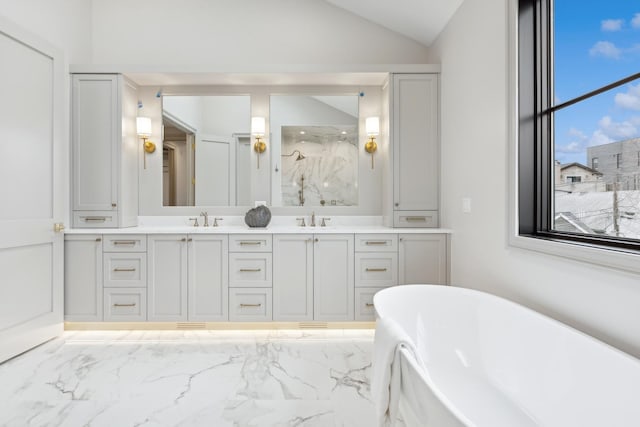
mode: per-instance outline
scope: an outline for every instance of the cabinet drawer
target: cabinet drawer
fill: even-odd
[[[104,288],[104,321],[146,321],[146,289],[138,288],[117,289],[111,288]]]
[[[146,252],[146,235],[103,235],[103,252]]]
[[[355,252],[396,252],[398,248],[397,234],[355,234]]]
[[[375,294],[383,288],[357,288],[355,292],[355,321],[370,321],[375,320],[375,311],[373,302],[373,298]]]
[[[404,227],[427,228],[433,228],[438,227],[438,211],[396,211],[394,214],[394,227]]]
[[[146,254],[142,253],[103,253],[104,267],[103,266],[104,277],[104,287],[139,287],[143,288],[147,286],[147,263]]]
[[[229,235],[229,252],[272,252],[272,235]]]
[[[272,321],[272,290],[269,288],[231,288],[229,291],[229,321]]]
[[[272,287],[272,253],[229,253],[229,287]]]
[[[73,228],[117,228],[118,224],[117,211],[73,211]]]
[[[355,253],[355,287],[386,287],[398,284],[398,255],[395,253]]]

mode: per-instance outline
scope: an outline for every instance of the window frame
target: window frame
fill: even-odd
[[[640,239],[631,239],[612,236],[593,235],[553,230],[554,194],[552,187],[554,170],[553,141],[553,116],[554,112],[640,78],[640,73],[629,76],[557,105],[552,105],[553,83],[553,0],[516,0],[516,22],[516,73],[515,80],[517,96],[515,103],[517,111],[516,151],[517,197],[515,233],[520,237],[583,246],[589,248],[622,251],[636,255],[640,255]]]

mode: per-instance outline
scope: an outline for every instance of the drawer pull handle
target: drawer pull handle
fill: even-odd
[[[121,240],[119,241],[113,241],[113,244],[116,245],[135,245],[137,241],[133,240]]]
[[[182,242],[186,242],[187,240],[187,238],[181,238],[180,241]]]
[[[92,221],[100,222],[104,222],[106,221],[106,217],[85,217],[84,220],[85,222]]]
[[[114,268],[113,271],[116,272],[132,272],[136,271],[136,268]]]
[[[187,240],[188,242],[192,242],[194,240],[192,238],[188,238]]]
[[[386,241],[366,241],[365,245],[387,245],[388,242]]]
[[[258,269],[241,269],[238,271],[243,272],[260,272],[261,270],[261,268],[256,268]]]
[[[387,270],[387,268],[366,268],[366,271],[369,272],[386,272]]]
[[[247,245],[261,245],[261,242],[259,241],[241,241],[238,243],[242,246]]]
[[[262,305],[261,303],[255,304],[242,304],[241,302],[240,306],[241,308],[254,307],[261,307]]]
[[[411,222],[426,222],[427,218],[426,216],[413,216],[411,217],[405,217],[405,220]],[[431,218],[430,216],[429,218]]]
[[[375,305],[372,303],[365,303],[365,306],[368,307],[372,307]]]
[[[114,303],[113,306],[116,307],[135,307],[136,305],[136,303],[130,303],[124,304],[118,303]]]
[[[102,238],[96,238],[95,241],[97,242],[101,242],[102,240]]]

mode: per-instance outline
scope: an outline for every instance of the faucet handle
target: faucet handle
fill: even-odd
[[[324,221],[329,221],[332,219],[328,217],[323,217],[321,221],[321,227],[326,227],[326,222]]]
[[[193,225],[194,227],[198,227],[199,225],[198,221],[198,217],[190,217],[189,219],[190,221],[194,221]]]
[[[299,217],[295,219],[298,221],[300,221],[299,226],[304,227],[306,226],[305,222],[305,218],[303,217]]]
[[[219,226],[218,221],[222,221],[223,219],[224,218],[219,218],[215,217],[214,220],[213,227],[217,227]]]

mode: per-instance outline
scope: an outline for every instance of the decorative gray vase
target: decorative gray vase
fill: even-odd
[[[269,223],[271,219],[271,213],[269,209],[263,205],[257,207],[249,210],[245,215],[245,223],[250,227],[266,227]]]

